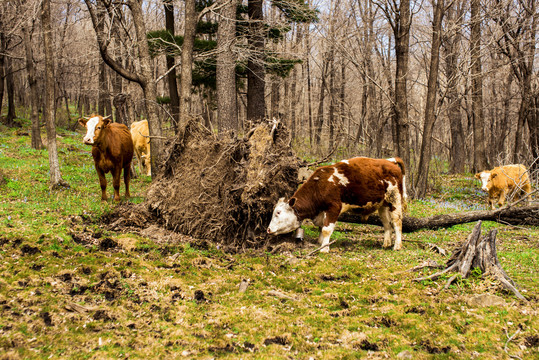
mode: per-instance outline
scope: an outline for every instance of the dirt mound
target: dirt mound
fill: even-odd
[[[267,239],[266,232],[274,206],[280,196],[291,196],[297,187],[298,161],[288,143],[289,133],[282,124],[261,122],[243,138],[219,138],[196,122],[190,122],[183,139],[178,139],[168,147],[162,174],[150,184],[144,204],[118,207],[109,220],[117,231],[122,227],[137,226],[143,228],[158,224],[169,230],[199,239],[205,239],[237,249],[256,248],[264,245]]]

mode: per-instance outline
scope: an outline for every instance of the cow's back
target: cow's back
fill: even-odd
[[[494,188],[501,189],[506,188],[512,189],[516,187],[521,187],[530,183],[528,174],[527,169],[524,165],[520,164],[514,165],[507,165],[494,168],[491,172],[491,178],[492,184]],[[493,174],[497,174],[494,178]]]
[[[403,193],[402,181],[403,175],[400,166],[395,162],[383,159],[358,158],[354,158],[344,162],[340,162],[336,164],[338,171],[343,173],[345,177],[349,179],[349,183],[344,189],[342,196],[343,202],[358,205],[363,205],[370,202],[375,203],[383,200],[389,186],[396,186],[401,194]]]
[[[359,157],[342,161],[335,164],[318,168],[304,184],[296,192],[298,199],[309,199],[307,204],[300,204],[304,207],[308,206],[313,208],[313,212],[331,207],[334,203],[339,203],[363,207],[373,208],[368,211],[374,211],[378,205],[384,202],[388,188],[396,187],[402,196],[403,192],[403,174],[397,162],[381,159],[375,159]]]

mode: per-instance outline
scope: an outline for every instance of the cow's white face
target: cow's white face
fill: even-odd
[[[300,222],[297,216],[289,202],[286,202],[284,198],[281,198],[276,205],[273,214],[272,219],[267,230],[268,234],[274,235],[278,235],[288,233],[293,231],[300,227]]]
[[[83,126],[87,128],[87,132],[83,139],[83,142],[88,145],[93,145],[99,136],[102,129],[106,127],[110,123],[110,119],[106,118],[102,118],[98,115],[87,120],[83,119],[79,120],[79,123]]]
[[[479,178],[482,184],[482,190],[488,192],[489,190],[488,184],[490,179],[491,174],[492,173],[483,171],[484,172],[479,173]]]

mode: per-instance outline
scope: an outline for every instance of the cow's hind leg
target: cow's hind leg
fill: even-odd
[[[384,228],[384,237],[383,248],[387,248],[391,246],[391,228],[392,230],[391,221],[391,217],[388,206],[381,206],[378,210],[378,212]]]
[[[402,208],[399,203],[392,212],[391,210],[390,212],[391,224],[392,224],[394,232],[395,232],[395,241],[394,245],[393,250],[400,250],[402,246]]]

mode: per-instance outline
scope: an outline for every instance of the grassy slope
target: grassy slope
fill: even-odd
[[[419,274],[406,271],[430,258],[442,263],[447,259],[413,242],[404,242],[404,251],[396,252],[381,249],[382,228],[339,224],[335,236],[341,237],[328,254],[318,254],[306,259],[301,257],[316,245],[302,249],[286,244],[281,249],[288,249],[300,259],[281,267],[286,256],[256,253],[235,255],[225,254],[213,245],[195,247],[189,243],[162,245],[136,235],[104,232],[89,221],[109,211],[115,205],[99,201],[99,188],[89,149],[80,140],[81,134],[61,131],[59,141],[60,161],[63,178],[71,185],[70,189],[51,193],[48,189],[48,160],[46,151],[31,150],[29,136],[17,136],[14,130],[0,128],[0,166],[8,182],[0,187],[0,353],[9,358],[109,358],[114,357],[145,358],[278,358],[393,358],[406,349],[416,358],[507,358],[504,347],[509,336],[519,332],[507,345],[507,353],[525,358],[539,357],[539,322],[536,309],[539,296],[539,228],[519,229],[486,222],[482,229],[499,228],[498,247],[501,264],[531,300],[528,304],[519,303],[511,294],[503,293],[494,282],[477,276],[459,281],[447,291],[441,291],[445,281],[418,283],[410,281]],[[411,216],[423,216],[483,207],[483,202],[470,179],[444,177],[440,179],[436,196],[426,201],[413,202],[410,207]],[[405,235],[405,240],[435,243],[448,250],[470,233],[473,223],[435,231],[422,231]],[[505,306],[476,308],[467,305],[467,298],[485,292],[501,296],[507,301]],[[97,237],[114,240],[118,245],[106,250],[95,244],[74,241],[69,232],[85,230]],[[132,181],[133,201],[140,202],[149,179],[144,177]],[[250,279],[250,285],[243,294],[237,290],[242,279]],[[289,300],[277,298],[269,290],[275,290],[296,298]],[[73,304],[84,306],[81,311],[73,311]],[[307,234],[316,237],[315,229],[308,229]]]

